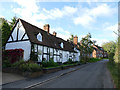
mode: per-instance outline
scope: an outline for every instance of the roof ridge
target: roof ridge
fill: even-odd
[[[17,18],[25,22],[26,23],[27,23],[37,28],[43,30],[46,34],[47,32],[46,31],[30,23],[20,18]],[[52,35],[54,34],[48,33],[51,35],[55,37],[56,38],[61,39],[66,42],[67,42],[67,41],[59,37]]]

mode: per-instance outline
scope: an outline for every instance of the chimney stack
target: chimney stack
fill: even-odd
[[[49,24],[45,24],[43,27],[43,29],[49,33],[50,27],[50,25]]]
[[[76,36],[74,36],[73,42],[76,46],[78,42],[78,37]]]
[[[53,34],[55,36],[58,34],[54,31]]]

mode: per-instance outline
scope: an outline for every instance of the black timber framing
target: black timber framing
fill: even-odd
[[[47,57],[47,61],[49,57],[47,56],[49,55],[48,50],[48,46],[47,49],[47,55],[46,53]]]
[[[13,39],[11,40],[14,41],[13,37],[12,36],[12,35],[9,36]]]
[[[42,48],[42,61],[44,57],[44,45]]]
[[[27,33],[24,33],[21,39],[22,41],[23,39],[26,34]]]
[[[17,31],[17,35],[16,40],[18,41],[19,29],[19,21],[18,24]]]
[[[49,61],[50,59],[50,47],[49,49]]]
[[[53,49],[53,61],[54,59],[54,47]]]
[[[18,40],[14,41],[8,41],[7,43],[19,42],[24,41],[28,41],[30,39],[23,39],[25,40],[20,40],[16,41]]]

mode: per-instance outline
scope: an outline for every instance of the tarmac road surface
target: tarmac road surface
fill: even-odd
[[[89,64],[85,67],[78,70],[62,76],[58,78],[47,82],[40,85],[33,87],[36,88],[113,88],[114,86],[113,81],[112,83],[112,79],[106,65],[108,61],[109,60],[103,60],[95,63]]]

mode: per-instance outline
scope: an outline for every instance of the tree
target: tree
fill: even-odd
[[[10,23],[11,31],[12,29],[12,28],[16,22],[17,21],[17,17],[15,16],[11,19],[12,21]]]
[[[115,59],[113,58],[115,54],[116,42],[112,41],[104,43],[103,43],[102,47],[103,47],[106,52],[107,50],[109,60],[113,61]]]
[[[2,46],[4,49],[6,41],[7,40],[10,33],[14,24],[16,23],[17,19],[17,17],[13,17],[12,21],[11,21],[9,25],[8,21],[3,18],[0,18],[0,29],[2,32]]]
[[[6,46],[5,45],[5,43],[10,33],[10,26],[7,21],[8,20],[3,19],[5,18],[0,18],[0,22],[1,20],[2,22],[0,26],[0,28],[2,32],[2,47]]]
[[[68,39],[73,42],[74,36],[72,33],[71,35],[72,36]]]
[[[114,61],[117,63],[119,63],[120,57],[120,53],[119,52],[120,48],[119,43],[120,45],[120,37],[118,37],[118,42],[117,40],[116,46],[114,58]]]
[[[81,56],[86,58],[84,58],[86,62],[88,58],[89,59],[91,57],[89,57],[93,50],[93,41],[91,39],[91,34],[89,32],[83,39],[82,37],[81,44],[79,47],[81,48],[82,54],[84,56]]]

